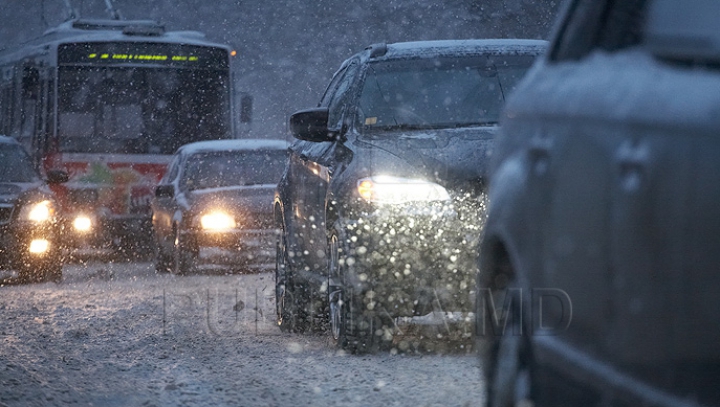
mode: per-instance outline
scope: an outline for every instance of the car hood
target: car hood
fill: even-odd
[[[11,206],[20,200],[29,200],[38,197],[37,199],[49,197],[51,193],[49,189],[45,183],[38,181],[36,182],[24,183],[4,182],[0,182],[0,205],[5,206]]]
[[[489,156],[492,152],[497,127],[474,127],[470,128],[412,131],[406,131],[394,133],[385,133],[381,136],[359,138],[356,143],[357,149],[356,154],[367,156],[368,162],[360,165],[367,165],[372,174],[385,173],[400,176],[422,177],[449,187],[469,182],[482,181],[487,173]]]

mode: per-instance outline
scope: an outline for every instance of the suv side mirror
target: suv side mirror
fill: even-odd
[[[69,180],[69,176],[67,172],[62,170],[48,170],[47,173],[47,184],[58,184],[67,182]]]
[[[159,198],[161,198],[165,197],[170,198],[174,197],[174,186],[171,184],[161,184],[163,185],[158,185],[155,189],[155,196]]]
[[[645,42],[653,54],[659,57],[680,60],[708,62],[720,62],[720,29],[717,23],[718,11],[720,11],[717,0],[699,0],[683,1],[658,0],[651,2],[645,32]]]
[[[328,122],[329,112],[327,108],[313,108],[299,111],[291,115],[289,121],[289,126],[291,134],[296,138],[303,140],[315,142],[321,142],[333,140],[328,130]]]

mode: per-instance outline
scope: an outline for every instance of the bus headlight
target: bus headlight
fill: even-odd
[[[44,200],[44,201],[28,204],[22,207],[19,215],[19,219],[38,223],[42,223],[52,221],[55,215],[55,207],[52,201],[48,200]]]
[[[374,176],[358,180],[357,185],[357,191],[360,197],[371,202],[394,204],[413,202],[448,201],[450,197],[446,189],[440,185],[420,179],[411,179],[389,176]]]
[[[218,211],[207,213],[200,217],[200,223],[202,228],[206,230],[213,231],[221,231],[235,228],[236,224],[235,219],[230,215],[224,212]]]

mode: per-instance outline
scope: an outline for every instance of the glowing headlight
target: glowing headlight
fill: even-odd
[[[41,202],[25,205],[21,210],[19,215],[20,219],[40,223],[50,221],[52,220],[55,214],[55,208],[53,202],[46,200]]]
[[[31,241],[31,242],[28,249],[29,252],[35,254],[41,254],[47,252],[49,248],[49,242],[45,239],[35,239]]]
[[[360,196],[369,201],[385,203],[400,203],[416,201],[422,202],[433,201],[445,201],[450,199],[449,195],[445,188],[437,184],[419,179],[410,179],[388,176],[376,176],[367,178],[360,179],[357,184],[357,190]]]
[[[201,216],[200,223],[202,228],[208,230],[216,230],[214,231],[232,229],[236,227],[236,223],[233,217],[223,212],[212,212]]]
[[[81,214],[81,215],[76,216],[73,222],[73,226],[76,231],[81,232],[87,232],[91,230],[93,224],[92,220],[89,216]]]

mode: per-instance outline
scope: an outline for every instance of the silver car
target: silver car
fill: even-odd
[[[287,143],[282,140],[265,140],[245,139],[241,140],[218,140],[197,142],[184,145],[178,149],[165,175],[156,188],[155,196],[151,204],[153,228],[156,242],[156,267],[159,272],[169,271],[180,274],[190,272],[198,262],[202,248],[232,249],[236,253],[249,253],[255,256],[266,242],[270,250],[274,247],[275,235],[272,200],[277,183],[284,170],[287,159]]]
[[[585,406],[720,406],[720,181],[720,4],[715,0],[569,0],[546,56],[530,71],[507,104],[490,171],[489,212],[481,249],[477,309],[477,338],[488,385],[488,405]]]

